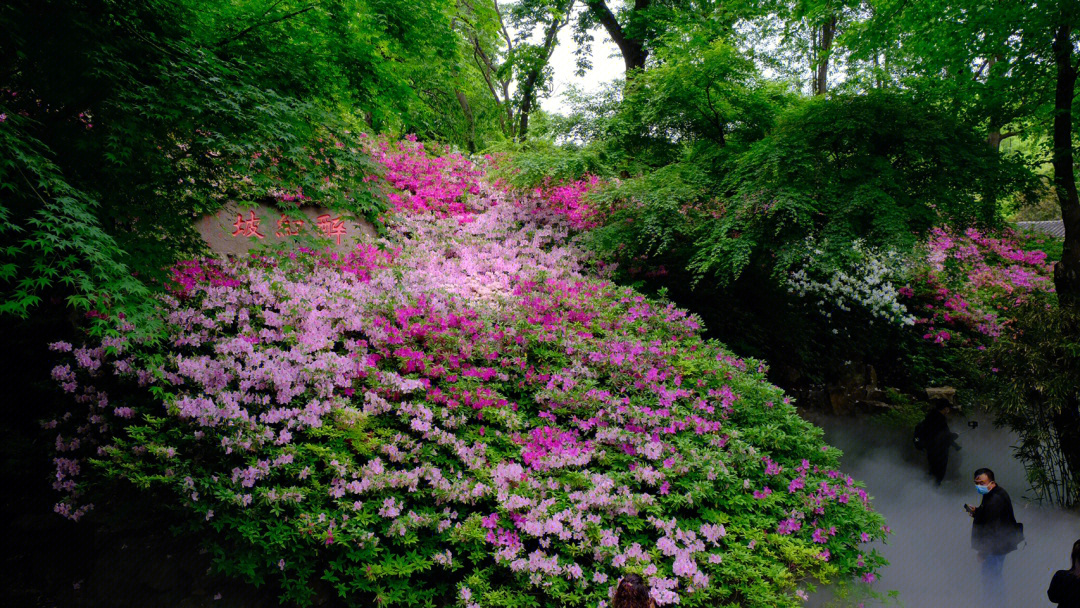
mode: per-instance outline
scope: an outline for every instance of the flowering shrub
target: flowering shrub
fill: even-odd
[[[466,194],[475,194],[479,191],[476,183],[481,173],[471,161],[456,153],[450,153],[448,146],[443,156],[429,156],[424,143],[417,143],[414,136],[402,142],[378,141],[371,151],[374,159],[385,168],[385,179],[394,189],[388,193],[388,200],[396,210],[410,212],[429,212],[440,218],[465,215],[474,210],[467,206]]]
[[[76,403],[69,413],[44,425],[56,431],[56,488],[66,495],[55,510],[73,520],[86,516],[98,477],[122,479],[169,497],[218,548],[220,569],[256,582],[275,580],[287,601],[308,604],[323,580],[351,605],[606,606],[622,573],[642,572],[659,604],[797,606],[802,579],[860,576],[870,581],[883,560],[866,545],[886,533],[862,486],[836,469],[838,452],[822,443],[820,431],[799,418],[781,391],[765,382],[763,365],[731,356],[720,344],[702,339],[696,317],[582,272],[585,256],[567,241],[570,219],[534,198],[515,198],[459,173],[475,170],[457,160],[423,162],[419,147],[391,145],[385,150],[400,175],[388,179],[411,190],[388,240],[344,257],[303,250],[232,261],[194,261],[176,267],[176,288],[160,297],[159,314],[167,330],[156,342],[133,337],[131,326],[88,346],[52,345],[67,358],[52,375]],[[423,183],[461,185],[455,197],[421,193]],[[477,210],[464,225],[451,216],[462,209]]]
[[[411,137],[399,142],[380,140],[369,146],[372,156],[384,169],[384,179],[392,188],[386,197],[397,212],[432,214],[437,218],[457,217],[460,224],[472,221],[476,212],[483,210],[475,205],[482,199],[468,197],[478,193],[478,181],[484,173],[483,167],[444,146],[443,156],[430,156],[426,145]],[[516,189],[507,185],[500,178],[494,186],[506,189],[506,194],[524,198],[531,196],[543,202],[534,210],[538,213],[551,213],[565,217],[570,227],[579,230],[595,227],[597,211],[586,202],[585,195],[601,186],[600,178],[594,175],[587,175],[580,179],[560,180],[545,178],[541,184],[532,188]],[[499,163],[496,157],[487,154],[481,163],[494,167]]]
[[[1047,262],[1044,251],[1026,249],[1023,242],[1013,234],[991,235],[970,227],[961,234],[946,227],[933,229],[925,249],[925,259],[917,266],[909,283],[899,291],[907,300],[925,339],[944,344],[954,339],[959,331],[963,343],[997,338],[1009,324],[1013,309],[1054,292],[1052,264]]]
[[[831,268],[823,273],[817,264],[817,257],[824,253],[811,239],[806,246],[810,254],[805,264],[790,273],[787,280],[789,292],[804,298],[808,296],[818,299],[822,314],[831,317],[831,311],[823,307],[827,304],[845,312],[858,308],[867,311],[872,317],[902,326],[914,324],[915,319],[899,300],[900,293],[894,285],[903,275],[903,257],[894,250],[884,251],[871,250],[861,239],[852,243],[852,253],[856,262],[847,268]]]
[[[548,181],[541,186],[534,189],[536,195],[546,199],[552,212],[564,215],[571,226],[577,229],[585,229],[597,226],[597,210],[586,202],[584,198],[587,193],[598,188],[601,179],[594,175],[588,175],[583,179],[554,184]]]

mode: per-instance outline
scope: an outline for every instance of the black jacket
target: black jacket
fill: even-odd
[[[975,510],[971,536],[972,547],[980,553],[996,555],[1004,554],[1015,550],[1022,537],[1014,515],[1010,497],[1001,486],[996,486],[983,497],[980,506]]]
[[[936,410],[930,410],[923,420],[914,428],[914,443],[918,449],[926,449],[930,451],[941,451],[947,449],[953,438],[944,415]]]
[[[1049,600],[1057,604],[1059,608],[1080,608],[1080,577],[1075,576],[1071,571],[1065,570],[1059,570],[1054,575],[1047,593]]]

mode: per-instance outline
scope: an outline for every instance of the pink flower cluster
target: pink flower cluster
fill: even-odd
[[[584,179],[563,183],[546,183],[542,186],[534,189],[535,195],[547,201],[546,207],[556,214],[566,217],[571,227],[578,229],[585,229],[592,228],[598,225],[596,209],[588,205],[584,199],[587,193],[599,187],[600,181],[596,175],[588,175]]]
[[[587,442],[579,442],[576,433],[561,430],[547,426],[543,426],[530,431],[528,438],[523,448],[521,457],[524,464],[529,467],[536,470],[546,470],[566,466],[582,466],[588,464],[591,457],[591,445]]]
[[[369,150],[372,156],[384,168],[384,179],[391,187],[386,196],[396,211],[407,214],[431,214],[439,218],[456,217],[461,224],[476,220],[476,214],[484,211],[484,206],[477,206],[478,197],[472,196],[479,193],[484,174],[483,167],[457,153],[451,153],[448,147],[443,147],[441,155],[431,155],[428,145],[416,142],[415,137],[408,137],[405,141],[391,142],[382,139],[370,142]],[[597,211],[586,203],[584,195],[602,185],[598,176],[590,175],[580,180],[559,183],[549,180],[529,193],[515,193],[522,198],[530,196],[536,200],[525,202],[537,213],[564,218],[570,227],[579,230],[597,226]],[[486,201],[490,205],[495,204],[507,194],[500,192],[496,199]],[[485,156],[482,163],[495,164],[495,157]],[[502,187],[501,182],[495,182],[494,187]]]
[[[1009,312],[1014,307],[1054,292],[1052,264],[1046,261],[1045,252],[1024,248],[1020,239],[1011,234],[994,236],[970,227],[960,235],[947,227],[934,229],[927,244],[925,264],[919,268],[909,285],[898,290],[902,297],[913,300],[907,307],[917,314],[916,325],[921,327],[924,339],[945,345],[962,335],[965,342],[982,337],[993,339],[1000,335],[1009,324]]]
[[[479,193],[477,182],[483,173],[471,162],[458,153],[450,153],[448,147],[444,149],[442,155],[429,155],[425,143],[417,143],[415,137],[408,137],[405,141],[392,143],[384,140],[377,141],[372,152],[373,158],[382,165],[385,171],[384,178],[394,189],[388,193],[389,201],[397,211],[430,213],[440,218],[466,215],[475,210],[468,205],[469,199],[467,195]]]

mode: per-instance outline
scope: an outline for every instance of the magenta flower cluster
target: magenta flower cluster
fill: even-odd
[[[343,256],[307,250],[230,261],[196,260],[176,265],[172,290],[159,298],[166,334],[151,342],[122,325],[118,336],[89,346],[52,345],[65,358],[52,375],[75,402],[69,414],[44,424],[56,431],[56,489],[65,494],[56,511],[75,520],[85,515],[94,476],[120,477],[168,492],[213,534],[229,535],[235,546],[251,546],[251,560],[302,602],[314,579],[345,580],[338,592],[360,606],[457,597],[461,606],[504,605],[510,598],[553,606],[606,606],[623,572],[645,575],[658,604],[722,604],[738,594],[776,605],[794,604],[797,581],[804,577],[871,576],[882,560],[867,545],[885,534],[863,487],[837,470],[837,452],[822,444],[820,431],[800,419],[782,392],[765,382],[763,365],[735,357],[718,344],[702,339],[696,317],[586,273],[590,257],[570,244],[569,234],[591,217],[578,202],[583,188],[518,197],[486,182],[480,166],[456,154],[430,157],[420,143],[379,141],[372,148],[396,197],[388,238]]]
[[[586,229],[595,227],[599,224],[598,219],[598,211],[587,203],[584,197],[587,193],[596,189],[600,186],[600,179],[594,175],[588,175],[584,179],[560,183],[547,182],[541,186],[534,189],[534,194],[548,201],[547,207],[554,213],[565,216],[570,225],[576,229]]]
[[[401,142],[378,141],[371,156],[384,167],[384,178],[393,188],[388,194],[388,199],[396,211],[430,213],[442,218],[467,215],[474,210],[468,206],[467,194],[477,194],[480,171],[475,164],[458,153],[450,153],[449,148],[444,148],[441,155],[429,156],[426,144],[417,142],[414,135]]]
[[[917,315],[916,327],[924,339],[945,345],[961,337],[965,344],[973,339],[996,339],[1008,327],[1011,309],[1054,292],[1052,264],[1047,262],[1045,252],[1024,247],[1024,241],[1012,234],[992,235],[971,227],[960,234],[948,228],[935,228],[927,242],[925,262],[919,266],[910,283],[899,290],[900,295],[909,300],[908,308]]]
[[[410,136],[396,143],[380,139],[369,148],[371,155],[383,168],[383,179],[390,187],[387,198],[394,210],[411,214],[430,214],[440,218],[456,217],[461,224],[473,221],[476,213],[484,211],[477,203],[495,204],[506,197],[535,200],[523,202],[531,206],[535,204],[534,212],[562,216],[573,230],[581,230],[597,226],[598,211],[587,203],[586,194],[602,186],[598,176],[589,175],[582,179],[570,181],[547,180],[540,186],[525,192],[501,192],[494,198],[470,196],[479,193],[479,183],[486,169],[497,166],[498,158],[487,155],[475,162],[443,145],[441,154],[431,155],[431,148]],[[505,185],[497,179],[492,186],[501,190]],[[373,181],[377,176],[369,176],[366,180]]]

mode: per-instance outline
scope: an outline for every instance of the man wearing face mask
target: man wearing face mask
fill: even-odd
[[[1010,497],[1004,489],[997,485],[993,471],[987,468],[980,468],[973,473],[977,492],[983,497],[979,506],[975,507],[965,504],[965,509],[973,519],[971,538],[972,547],[977,551],[981,566],[984,590],[991,603],[1003,604],[1005,597],[1002,573],[1005,555],[1015,549],[1022,538],[1022,527],[1016,522]]]

